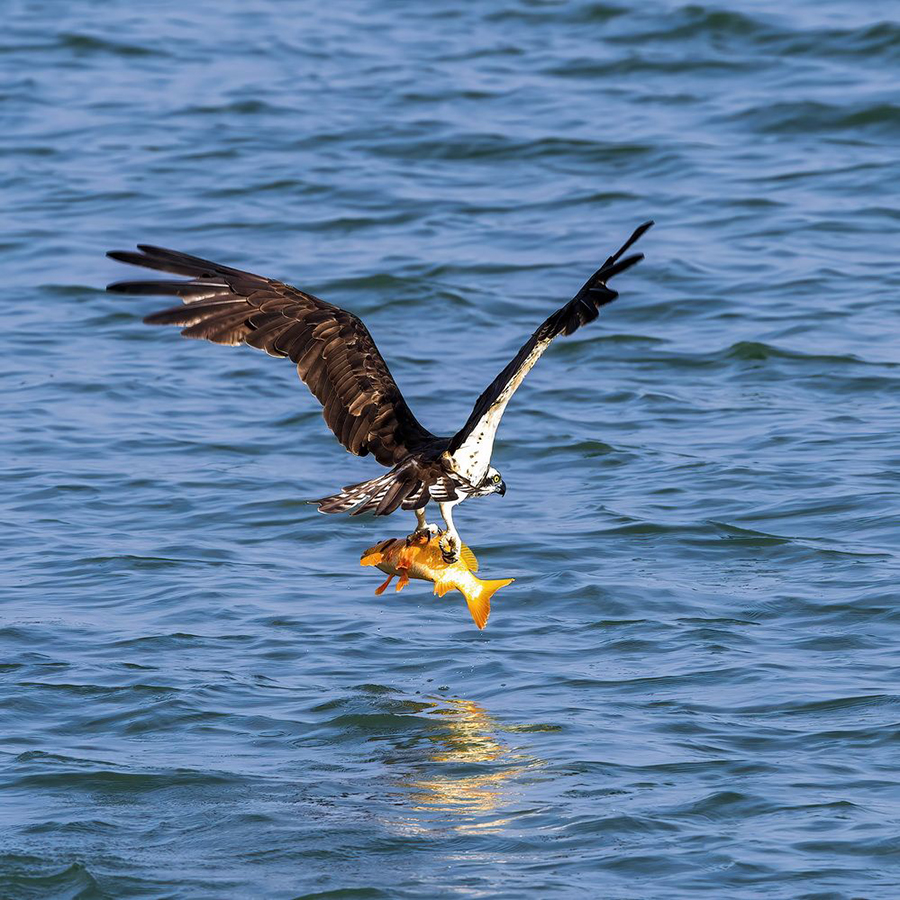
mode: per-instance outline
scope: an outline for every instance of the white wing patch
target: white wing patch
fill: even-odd
[[[538,342],[500,394],[478,422],[466,439],[449,458],[452,468],[474,485],[479,485],[487,473],[490,463],[495,437],[501,418],[510,399],[528,373],[552,342],[552,337]]]

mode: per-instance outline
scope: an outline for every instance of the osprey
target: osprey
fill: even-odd
[[[107,254],[112,259],[188,278],[184,280],[123,281],[108,285],[108,290],[129,294],[179,296],[184,304],[146,316],[145,324],[180,326],[182,335],[228,345],[246,344],[295,362],[299,376],[322,405],[325,421],[346,449],[357,456],[371,455],[390,470],[382,476],[345,487],[340,492],[316,501],[320,512],[389,515],[399,508],[416,512],[418,531],[437,531],[426,523],[425,508],[429,500],[437,501],[446,526],[440,545],[448,563],[458,559],[461,543],[451,515],[454,506],[468,498],[506,493],[505,482],[490,462],[496,431],[507,404],[523,379],[558,334],[568,335],[599,316],[599,308],[619,296],[607,286],[609,279],[642,260],[643,254],[622,256],[654,223],[646,222],[592,275],[574,297],[544,321],[478,399],[465,425],[451,437],[438,437],[423,427],[412,413],[363,322],[353,314],[287,284],[168,249],[140,244],[137,251],[113,251]]]

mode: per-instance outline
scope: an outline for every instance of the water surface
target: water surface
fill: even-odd
[[[56,3],[15,0],[3,20],[2,152],[4,296],[0,670],[0,893],[3,897],[664,898],[896,898],[900,892],[898,514],[898,189],[900,22],[895,4],[875,0],[701,5],[519,2],[458,5],[391,3]],[[363,316],[422,423],[441,434],[460,427],[477,395],[545,316],[563,302],[641,220],[658,220],[642,241],[647,260],[620,280],[621,297],[594,325],[553,346],[510,405],[494,456],[510,492],[460,507],[456,521],[489,575],[518,579],[498,595],[487,631],[477,632],[456,593],[438,601],[422,583],[375,598],[378,575],[357,565],[363,548],[411,527],[412,519],[322,518],[305,501],[381,471],[341,451],[291,366],[250,351],[189,342],[139,321],[158,301],[105,294],[103,285],[131,274],[102,255],[140,241],[168,245],[289,280]]]

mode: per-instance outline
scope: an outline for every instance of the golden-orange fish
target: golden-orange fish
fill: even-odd
[[[444,561],[439,545],[439,537],[423,535],[406,538],[395,538],[382,541],[365,551],[360,560],[362,566],[374,566],[390,576],[374,591],[378,596],[387,588],[394,576],[400,576],[395,590],[401,591],[412,578],[434,582],[434,594],[442,597],[451,590],[458,589],[465,597],[470,613],[479,629],[483,629],[490,614],[490,599],[496,591],[510,583],[515,579],[481,580],[473,574],[478,568],[477,561],[469,548],[463,545],[458,562],[449,564]]]

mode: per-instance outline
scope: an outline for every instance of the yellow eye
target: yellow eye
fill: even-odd
[[[493,476],[492,480],[494,484],[499,484],[501,480],[501,478],[499,474],[497,474]]]

